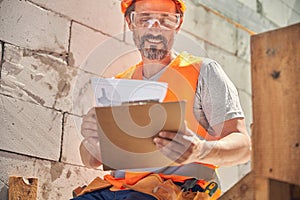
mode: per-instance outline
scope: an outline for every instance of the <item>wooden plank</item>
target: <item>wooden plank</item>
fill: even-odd
[[[290,183],[300,185],[300,136],[299,132],[300,128],[300,91],[299,93],[300,84],[300,23],[294,25],[265,33],[257,35],[251,37],[252,91],[253,89],[253,116],[254,120],[253,135],[253,169],[257,177],[265,177]]]
[[[259,200],[280,200],[284,199],[295,200],[300,200],[300,187],[298,186],[287,183],[262,177],[255,177],[254,172],[252,171],[244,177],[236,184],[229,190],[220,197],[219,200],[254,200],[252,199]]]
[[[287,199],[287,200],[291,199],[291,185],[287,183],[279,181],[274,180],[270,180],[270,198],[268,199],[276,200],[280,200]]]
[[[254,173],[254,190],[254,199],[257,200],[269,200],[270,198],[270,193],[269,195],[270,187],[269,180],[266,178],[260,177],[256,177]]]
[[[37,191],[38,179],[36,178],[31,178],[25,179],[22,177],[18,177],[13,176],[9,177],[9,200],[33,200],[37,199]]]
[[[220,197],[219,200],[253,200],[254,194],[254,184],[253,186],[254,177],[252,171],[245,176],[236,184],[229,190]]]

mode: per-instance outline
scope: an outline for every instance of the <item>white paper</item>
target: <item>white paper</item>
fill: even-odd
[[[123,103],[128,102],[143,101],[152,100],[162,102],[166,95],[168,86],[167,83],[161,82],[149,81],[141,80],[123,79],[105,78],[101,78],[95,77],[91,79],[91,80],[95,96],[96,106],[113,106],[120,105]]]

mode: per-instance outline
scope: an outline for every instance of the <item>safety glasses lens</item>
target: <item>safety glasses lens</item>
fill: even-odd
[[[132,12],[130,18],[131,16],[131,22],[132,22],[134,26],[142,28],[150,28],[154,26],[154,24],[158,24],[161,28],[170,30],[178,28],[180,20],[180,16],[179,14],[169,13],[164,13],[144,12],[136,13],[138,12]]]

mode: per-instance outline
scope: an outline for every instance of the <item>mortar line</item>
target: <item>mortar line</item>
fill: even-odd
[[[68,45],[67,50],[67,54],[66,61],[68,66],[70,66],[70,60],[69,62],[70,56],[70,52],[71,44],[72,30],[73,20],[70,21],[69,34]]]
[[[0,154],[1,152],[13,154],[20,156],[28,157],[34,159],[42,160],[52,162],[58,162],[57,160],[53,160],[45,158],[37,157],[38,156],[28,155],[23,153],[11,151],[10,150],[0,149]]]
[[[64,122],[66,117],[66,113],[64,111],[62,119],[62,130],[61,139],[60,150],[58,162],[61,162],[62,160],[63,149],[63,145],[64,131],[65,130],[64,127]]]
[[[4,50],[5,47],[4,42],[1,41],[1,48],[2,52],[1,50],[1,55],[0,70],[0,81],[1,83],[2,75],[2,68],[4,61],[4,52],[5,48]],[[0,83],[0,87],[1,89],[1,85]]]
[[[0,92],[0,97],[3,96],[17,100],[23,102],[32,104],[38,106],[45,108],[50,109],[57,112],[61,112],[62,114],[65,113],[69,115],[71,115],[77,117],[82,117],[82,115],[74,114],[76,113],[71,113],[67,111],[65,111],[58,109],[48,106],[46,106],[32,102],[23,100],[23,99],[16,98],[13,96],[6,94]]]
[[[64,162],[60,162],[56,160],[53,160],[39,157],[35,156],[33,156],[17,152],[15,152],[3,149],[0,149],[0,155],[1,153],[1,152],[9,154],[14,154],[18,156],[22,156],[32,159],[44,161],[62,163],[66,165],[72,166],[85,168],[86,170],[86,167],[82,165],[78,164]],[[103,171],[100,169],[95,169],[93,170],[98,170]]]

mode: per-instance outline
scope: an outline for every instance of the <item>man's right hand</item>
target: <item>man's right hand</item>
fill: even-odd
[[[96,168],[100,166],[102,164],[101,161],[100,144],[98,134],[98,129],[96,113],[94,108],[91,108],[86,115],[83,116],[83,120],[81,126],[81,133],[84,138],[84,139],[81,143],[80,147],[80,151],[81,159],[84,165],[91,168]]]

